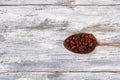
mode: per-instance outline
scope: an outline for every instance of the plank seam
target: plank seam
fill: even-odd
[[[0,6],[120,6],[120,2],[119,4],[0,4]]]
[[[29,71],[25,70],[27,71],[1,71],[0,74],[13,73],[32,73],[36,72],[37,73],[41,72],[54,73],[120,73],[120,71],[38,71],[32,70],[34,71]]]

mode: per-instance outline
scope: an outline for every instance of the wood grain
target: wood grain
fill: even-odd
[[[112,46],[108,47],[107,46],[97,47],[93,53],[86,55],[80,55],[70,52],[64,48],[63,43],[64,39],[70,35],[73,34],[80,32],[89,32],[94,34],[100,42],[115,42],[120,43],[120,34],[119,30],[120,26],[120,22],[119,7],[78,7],[74,10],[62,7],[44,7],[40,6],[42,7],[0,7],[1,14],[0,21],[0,32],[1,36],[0,55],[0,63],[1,71],[14,70],[43,70],[67,71],[98,71],[102,70],[107,71],[120,71],[120,67],[119,63],[120,57],[119,55],[120,51],[119,47]]]
[[[58,73],[60,72],[52,73],[41,72],[43,73],[32,72],[34,73],[14,73],[8,74],[10,73],[5,74],[1,74],[0,79],[3,80],[41,80],[39,79],[44,80],[71,80],[69,79],[74,80],[72,79],[77,80],[81,80],[79,79],[84,80],[119,80],[120,78],[120,73],[83,73],[85,72],[81,73]]]
[[[45,80],[83,80],[118,80],[120,79],[119,75],[120,71],[120,46],[99,46],[91,53],[87,55],[81,55],[72,53],[65,49],[63,45],[63,41],[69,36],[76,33],[85,32],[93,33],[96,37],[99,43],[100,42],[120,43],[120,7],[119,5],[120,1],[118,0],[78,0],[74,1],[66,0],[45,0],[47,1],[41,0],[1,0],[0,5],[5,5],[0,7],[0,80],[40,80],[38,79]],[[25,4],[36,4],[30,6],[19,6]],[[57,5],[55,6],[45,6],[41,4],[43,4]],[[64,6],[57,6],[59,4],[66,5]],[[40,4],[39,6],[34,6],[37,4]],[[73,5],[81,5],[77,7]],[[6,6],[11,5],[13,6]]]
[[[51,0],[53,1],[49,0],[1,0],[0,3],[1,4],[39,4],[37,3],[42,4],[66,4],[70,2],[74,2],[78,4],[116,4],[120,3],[120,1],[118,0]]]
[[[27,1],[29,0],[21,0],[23,1],[19,0],[20,1],[16,0],[3,0],[1,1],[0,2],[0,6],[63,6],[73,9],[78,6],[120,6],[120,1],[118,0],[119,1],[115,0],[109,0],[103,1],[105,0],[98,1],[100,0],[93,0],[95,1],[91,0],[61,0],[63,1],[59,0],[55,0],[49,1],[51,0],[44,0],[46,1],[42,0],[33,0],[35,1],[31,0]]]

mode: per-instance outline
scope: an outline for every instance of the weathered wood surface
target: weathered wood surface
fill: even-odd
[[[120,78],[120,73],[83,73],[85,72],[81,73],[48,73],[44,72],[40,73],[34,73],[36,72],[32,73],[14,73],[8,74],[10,73],[2,74],[0,76],[0,80],[119,80]]]
[[[32,80],[31,76],[31,75],[36,76],[40,76],[44,80],[64,80],[71,79],[75,78],[75,80],[81,80],[79,79],[88,80],[98,79],[100,80],[104,79],[111,80],[120,80],[119,74],[120,70],[120,47],[110,46],[100,46],[95,49],[91,54],[85,55],[81,55],[75,54],[69,51],[64,48],[63,43],[64,39],[70,35],[81,32],[89,32],[95,35],[99,42],[107,42],[120,43],[120,6],[78,6],[71,9],[67,7],[57,6],[16,6],[1,6],[0,9],[0,74],[0,80]],[[22,1],[14,0],[0,0],[0,4],[24,4],[29,4],[33,2],[36,3],[43,3],[45,2],[51,4],[51,3],[56,4],[60,0],[53,0],[53,2],[49,1],[39,0],[20,0]],[[76,4],[77,2],[86,3],[94,2],[99,4],[103,3],[119,3],[119,0],[110,0],[102,1],[104,0],[99,1],[85,0],[76,0]],[[39,72],[34,74],[30,73],[22,73],[25,71],[33,71]],[[21,73],[16,73],[18,72],[13,73],[10,71],[24,71]],[[56,77],[56,71],[63,75],[61,75]],[[49,78],[47,77],[52,74],[48,72],[52,72],[53,76]],[[37,80],[40,78],[35,78],[33,80]],[[30,79],[23,79],[27,77]],[[95,77],[95,75],[98,76],[99,77]],[[61,2],[68,1],[66,0]],[[44,75],[46,77],[42,77]]]
[[[51,0],[53,1],[49,0],[0,0],[0,4],[68,4],[70,2],[74,2],[78,4],[119,4],[120,2],[119,0]]]
[[[80,71],[109,70],[120,70],[119,59],[120,59],[119,52],[120,51],[119,47],[103,47],[105,46],[97,47],[96,49],[93,53],[86,55],[78,55],[71,52],[70,52],[64,48],[63,43],[64,39],[70,35],[75,33],[82,32],[90,32],[94,34],[100,42],[120,42],[120,31],[119,33],[120,27],[120,18],[119,11],[120,13],[119,7],[78,7],[74,10],[62,7],[51,7],[47,8],[39,7],[7,7],[0,7],[1,14],[0,21],[1,43],[0,48],[1,54],[0,58],[1,66],[1,70],[25,70],[23,69],[32,70],[71,70],[75,71],[79,70]]]

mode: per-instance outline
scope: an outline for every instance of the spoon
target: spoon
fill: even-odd
[[[70,51],[75,52],[73,53],[83,54],[87,54],[93,51],[96,47],[97,46],[120,46],[120,44],[116,43],[102,43],[98,42],[94,35],[90,33],[77,33],[79,34],[75,34],[70,36],[64,40],[64,44],[65,48],[69,50]]]

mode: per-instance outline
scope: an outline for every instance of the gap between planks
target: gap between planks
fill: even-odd
[[[0,74],[13,73],[32,73],[36,72],[37,73],[41,72],[54,73],[120,73],[120,71],[44,71],[40,70],[42,71],[37,70],[39,71],[33,70],[28,70],[30,71],[27,70],[25,71],[1,71]]]
[[[116,4],[0,4],[0,6],[120,6],[120,3]]]

